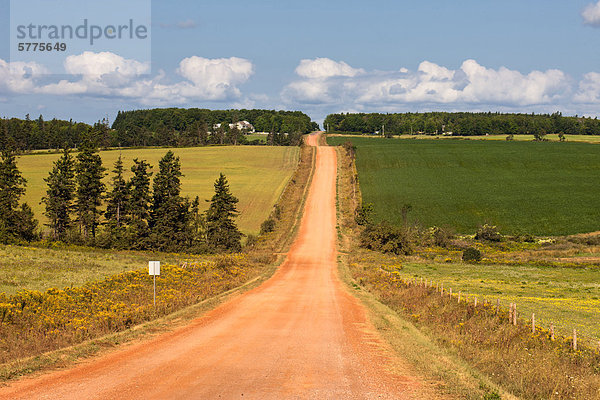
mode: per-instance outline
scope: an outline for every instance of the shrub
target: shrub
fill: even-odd
[[[262,223],[260,233],[263,234],[269,233],[274,231],[275,227],[275,220],[272,218],[270,217]]]
[[[463,252],[462,256],[462,260],[466,262],[480,262],[482,259],[482,253],[478,249],[470,247],[467,247]]]
[[[372,203],[368,203],[356,208],[355,220],[358,225],[363,226],[369,225],[373,223],[372,216],[374,211],[374,207]]]
[[[346,140],[343,144],[343,148],[345,149],[346,153],[346,155],[352,159],[354,159],[356,152],[356,146],[353,145],[352,141],[348,140]]]
[[[258,237],[256,235],[250,234],[248,236],[247,234],[247,239],[245,245],[245,247],[250,247],[254,246],[257,242],[258,241]]]
[[[272,213],[273,217],[278,220],[281,218],[282,209],[281,208],[279,205],[275,205]]]
[[[439,246],[444,248],[449,246],[450,242],[453,237],[452,233],[447,229],[439,227],[433,227],[429,229],[429,234],[434,245]]]
[[[502,240],[502,236],[498,230],[496,226],[485,224],[479,228],[475,236],[475,240],[483,240],[495,242],[498,242]]]
[[[360,236],[360,246],[368,249],[385,253],[404,254],[410,254],[412,251],[409,239],[403,230],[390,224],[386,221],[385,221],[375,225],[371,224],[366,226]]]

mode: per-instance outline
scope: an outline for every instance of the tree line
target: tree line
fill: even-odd
[[[24,119],[14,118],[0,119],[0,149],[15,149],[21,151],[26,151],[47,149],[78,148],[85,139],[91,139],[99,148],[120,147],[164,146],[176,147],[189,146],[202,146],[214,144],[249,145],[264,144],[258,140],[249,140],[246,133],[236,127],[230,128],[229,124],[245,120],[253,124],[257,131],[268,132],[266,144],[287,146],[300,144],[302,134],[318,129],[318,124],[312,122],[306,114],[296,111],[250,110],[226,110],[184,109],[170,108],[119,112],[111,128],[108,119],[101,120],[92,125],[78,122],[54,119],[46,121],[41,114],[37,119],[31,119],[28,114]]]
[[[206,212],[201,212],[199,197],[192,200],[181,196],[181,167],[179,158],[170,151],[160,160],[157,173],[152,181],[152,166],[144,160],[134,159],[131,168],[132,176],[127,181],[124,177],[125,168],[121,157],[115,162],[109,188],[101,181],[107,173],[94,142],[86,139],[75,156],[66,147],[45,180],[47,187],[46,195],[42,200],[48,222],[48,240],[109,248],[164,251],[207,252],[240,251],[242,234],[238,229],[234,220],[238,213],[236,206],[238,199],[231,194],[226,177],[222,173],[215,183],[215,193]],[[17,168],[14,152],[6,150],[1,154],[0,167],[0,243],[14,243],[39,240],[38,225],[28,204],[20,204],[20,198],[24,194],[26,182]]]
[[[460,136],[473,136],[491,134],[515,135],[528,134],[539,136],[550,134],[589,135],[600,135],[600,121],[596,118],[590,118],[575,116],[564,116],[559,112],[552,114],[533,114],[477,113],[459,112],[455,113],[441,112],[431,112],[429,113],[396,113],[390,114],[372,113],[368,114],[364,113],[329,114],[324,122],[324,127],[333,132],[356,133],[373,133],[377,132],[396,135],[405,134],[450,134]]]
[[[112,126],[118,139],[123,146],[143,146],[147,145],[174,146],[182,145],[189,146],[212,144],[232,144],[236,140],[244,140],[238,136],[237,128],[230,129],[228,124],[233,124],[239,121],[249,121],[258,132],[265,132],[270,133],[266,143],[273,145],[298,145],[302,135],[318,129],[319,125],[311,121],[309,116],[299,111],[251,110],[222,110],[165,108],[159,109],[140,110],[119,112]],[[215,129],[219,123],[220,127]]]

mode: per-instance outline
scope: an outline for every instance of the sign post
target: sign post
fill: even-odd
[[[154,307],[156,307],[156,276],[160,276],[160,261],[149,261],[149,276],[153,276],[154,288]]]

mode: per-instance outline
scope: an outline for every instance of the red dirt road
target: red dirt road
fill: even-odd
[[[336,176],[336,154],[334,148],[318,147],[317,166],[308,197],[298,236],[285,261],[273,277],[261,286],[224,304],[182,328],[142,343],[132,345],[66,370],[18,381],[0,390],[0,399],[229,399],[238,398],[263,399],[398,399],[416,396],[413,390],[420,386],[414,379],[390,374],[385,366],[392,361],[368,321],[364,307],[347,292],[338,277],[336,259],[336,214],[335,210]],[[308,143],[316,145],[318,136],[311,136]]]

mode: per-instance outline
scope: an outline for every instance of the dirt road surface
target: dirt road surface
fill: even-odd
[[[417,398],[420,384],[416,379],[391,373],[389,367],[398,361],[387,351],[368,321],[364,307],[349,294],[338,277],[336,261],[336,154],[334,148],[318,147],[315,173],[309,192],[298,236],[285,261],[272,278],[259,287],[226,303],[182,328],[142,343],[128,346],[104,356],[83,363],[71,369],[20,380],[0,390],[0,399],[252,399],[394,399]],[[310,136],[308,142],[317,146],[317,136]]]

